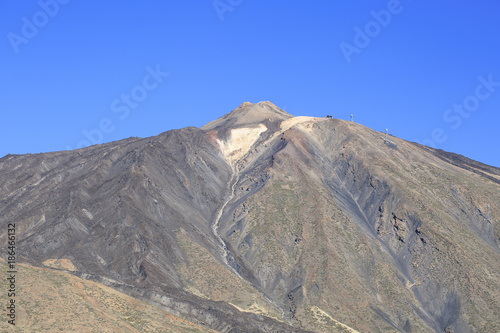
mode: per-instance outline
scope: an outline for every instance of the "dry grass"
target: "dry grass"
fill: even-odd
[[[17,264],[18,270],[16,284],[16,326],[9,325],[4,317],[0,322],[0,332],[177,332],[215,332],[207,328],[199,326],[181,318],[177,317],[101,284],[81,279],[65,272],[44,268],[35,267],[24,264]],[[7,291],[6,280],[6,263],[0,262],[1,272],[2,304],[6,304],[7,296],[3,291]]]

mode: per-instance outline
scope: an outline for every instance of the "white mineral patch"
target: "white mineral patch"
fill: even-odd
[[[281,122],[280,126],[282,131],[285,131],[294,126],[298,124],[310,122],[322,121],[328,118],[309,117],[307,116],[299,116],[297,117],[290,118],[282,122]]]
[[[227,141],[223,141],[217,140],[223,154],[228,163],[233,164],[243,157],[250,149],[257,140],[262,132],[266,131],[267,127],[260,123],[258,127],[252,127],[238,128],[231,130],[229,139]]]

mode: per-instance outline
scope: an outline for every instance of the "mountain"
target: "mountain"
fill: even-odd
[[[19,260],[35,267],[63,260],[73,276],[97,282],[200,325],[222,332],[477,332],[500,332],[500,233],[498,217],[500,213],[500,169],[453,154],[412,143],[372,130],[356,123],[322,117],[293,117],[269,102],[245,103],[226,115],[200,128],[188,127],[144,139],[132,138],[77,150],[33,155],[8,155],[0,159],[0,220],[3,226],[15,222]],[[7,244],[7,228],[0,231],[0,244]]]

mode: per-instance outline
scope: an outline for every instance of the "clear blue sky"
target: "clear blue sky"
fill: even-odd
[[[0,155],[44,152],[69,149],[85,145],[85,141],[108,142],[133,136],[147,137],[172,129],[190,126],[200,126],[230,111],[245,101],[256,102],[268,100],[294,115],[323,116],[330,113],[336,118],[347,119],[353,113],[355,121],[377,130],[389,129],[390,133],[407,140],[422,142],[500,167],[500,2],[496,0],[428,1],[421,0],[381,1],[282,0],[124,1],[113,0],[105,1],[58,0],[23,1],[5,0],[0,3]]]

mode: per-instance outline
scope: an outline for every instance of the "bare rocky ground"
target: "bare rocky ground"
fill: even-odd
[[[246,103],[219,119],[200,128],[186,128],[143,139],[133,138],[78,150],[32,155],[8,155],[0,159],[0,225],[16,222],[20,260],[30,265],[52,267],[117,290],[202,326],[223,332],[353,332],[500,332],[500,228],[500,170],[460,156],[411,143],[391,136],[387,143],[383,134],[355,123],[334,119],[291,116],[267,101],[256,104]],[[0,231],[0,244],[6,244],[6,228]]]

